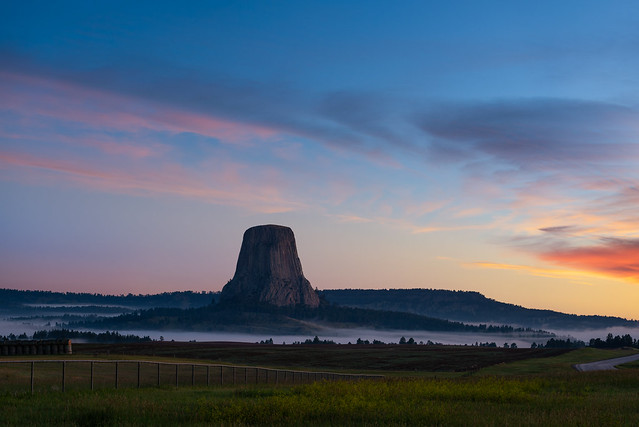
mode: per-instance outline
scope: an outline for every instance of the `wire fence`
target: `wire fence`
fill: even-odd
[[[19,361],[0,361],[0,389],[16,391],[62,391],[82,389],[101,389],[105,388],[169,386],[179,387],[263,384],[299,384],[319,381],[358,380],[384,377],[380,375],[355,374],[315,371],[288,370],[259,367],[214,364],[174,363],[135,360],[21,360]]]

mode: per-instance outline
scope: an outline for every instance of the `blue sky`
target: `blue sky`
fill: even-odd
[[[476,290],[493,298],[531,307],[639,318],[638,216],[639,104],[639,9],[634,2],[213,2],[176,4],[157,2],[5,2],[0,18],[0,287],[118,293],[181,290],[219,290],[232,275],[243,231],[254,224],[277,223],[293,227],[306,275],[318,289],[415,287]]]

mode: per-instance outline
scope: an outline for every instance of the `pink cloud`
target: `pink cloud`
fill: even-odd
[[[112,129],[133,132],[143,129],[148,129],[175,133],[190,132],[219,139],[224,142],[238,143],[247,142],[254,138],[266,138],[278,134],[277,130],[266,127],[231,121],[198,113],[189,112],[159,104],[151,104],[135,98],[74,85],[67,82],[6,73],[0,73],[0,108],[17,112],[25,116],[39,116],[48,117],[67,122],[80,123],[85,127],[101,129]]]
[[[49,137],[56,142],[78,147],[89,147],[94,148],[102,153],[111,155],[129,157],[135,159],[160,156],[170,150],[166,145],[154,142],[143,141],[129,142],[125,139],[118,139],[104,135],[95,136],[91,134],[86,136],[79,136],[63,135],[59,133]],[[10,133],[0,129],[0,138],[9,139],[19,141],[41,141],[46,137],[26,134],[14,133]]]
[[[69,183],[96,190],[128,194],[158,194],[176,196],[196,199],[211,203],[232,205],[267,213],[282,212],[305,208],[305,203],[289,200],[283,196],[280,187],[262,181],[255,185],[243,178],[241,174],[231,172],[228,168],[219,175],[210,174],[208,182],[189,173],[179,165],[167,164],[156,166],[139,165],[134,172],[128,172],[115,167],[90,165],[78,160],[45,158],[21,153],[0,152],[0,169],[11,169],[18,172],[27,172],[29,180],[49,185],[60,182]],[[216,185],[206,185],[213,181]]]
[[[548,251],[540,254],[540,258],[548,262],[581,270],[603,274],[610,277],[624,279],[639,284],[639,240],[633,239],[605,239],[601,244],[583,247],[571,248],[562,248]]]

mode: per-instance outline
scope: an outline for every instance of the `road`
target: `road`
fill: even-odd
[[[575,369],[581,372],[592,371],[609,370],[613,370],[617,369],[616,366],[634,361],[639,359],[639,353],[634,355],[616,358],[587,363],[574,365]]]

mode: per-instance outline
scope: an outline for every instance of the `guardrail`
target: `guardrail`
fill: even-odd
[[[382,375],[353,374],[319,371],[288,370],[259,367],[232,365],[188,363],[175,363],[135,360],[39,360],[28,360],[0,361],[0,366],[10,370],[13,366],[17,371],[7,373],[0,382],[23,383],[28,379],[30,392],[34,393],[36,386],[47,389],[65,391],[70,387],[76,388],[107,388],[161,386],[161,385],[188,386],[237,385],[246,384],[297,384],[324,381],[375,379],[383,378]]]

